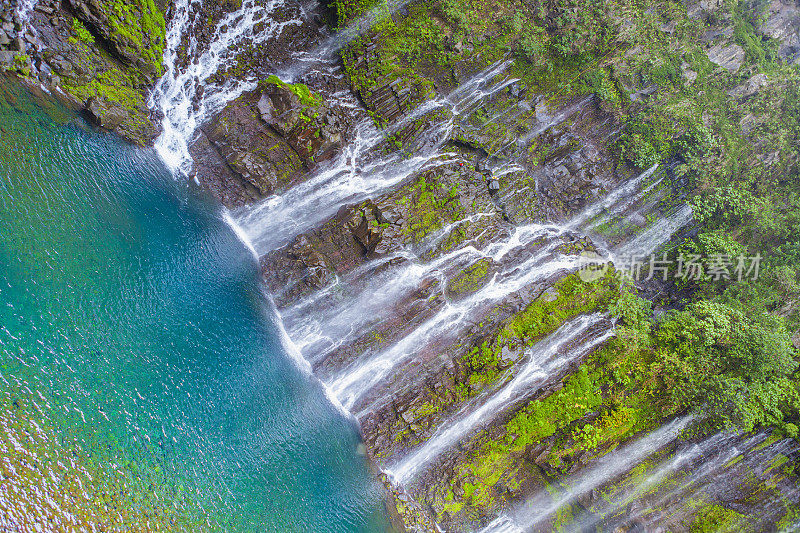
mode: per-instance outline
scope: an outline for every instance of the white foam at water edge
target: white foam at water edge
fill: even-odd
[[[313,374],[312,368],[310,364],[302,355],[297,345],[293,342],[285,328],[283,319],[272,301],[272,306],[275,315],[274,320],[279,331],[282,346],[286,352],[299,369],[304,372],[307,376],[316,380],[322,388],[326,397],[346,419],[356,420],[355,416],[346,409],[328,386]]]
[[[248,235],[239,225],[227,210],[223,210],[222,220],[227,223],[242,243],[248,248],[257,264],[259,261],[259,256]]]

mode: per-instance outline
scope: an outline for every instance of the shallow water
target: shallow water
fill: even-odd
[[[108,531],[132,524],[139,529],[207,529],[231,531],[388,531],[379,486],[368,467],[355,425],[327,400],[321,386],[286,353],[269,299],[263,292],[254,258],[225,222],[218,204],[174,180],[153,151],[134,148],[113,136],[91,131],[80,118],[46,101],[32,98],[15,83],[0,77],[0,415],[0,470],[8,479],[0,488],[0,527],[24,529],[49,520]]]

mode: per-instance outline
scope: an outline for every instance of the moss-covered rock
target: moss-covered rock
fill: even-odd
[[[110,52],[136,68],[148,79],[152,81],[163,72],[162,62],[165,44],[165,31],[166,25],[163,12],[158,8],[153,0],[136,0],[132,1],[112,0],[69,0],[75,15],[106,43],[108,43]],[[85,29],[77,28],[78,37],[85,42],[94,42],[94,36]]]

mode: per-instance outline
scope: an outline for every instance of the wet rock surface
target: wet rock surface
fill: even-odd
[[[258,198],[280,193],[295,184],[320,162],[330,158],[341,145],[341,134],[338,128],[338,120],[321,100],[302,105],[300,99],[292,90],[275,83],[262,83],[260,88],[245,94],[225,107],[203,130],[205,134],[233,171],[254,188]]]
[[[25,19],[5,23],[3,32],[11,39],[5,46],[0,42],[0,59],[6,67],[54,89],[69,105],[86,110],[96,123],[142,145],[151,144],[159,132],[151,118],[144,96],[159,74],[165,21],[161,12],[142,13],[140,4],[134,3],[129,6],[130,11],[124,20],[108,19],[109,7],[101,1],[66,3],[42,0],[32,5],[32,9],[25,14]],[[18,18],[15,2],[11,9],[3,12]],[[152,26],[142,28],[142,20],[147,20]],[[127,41],[121,40],[123,35],[130,35]]]
[[[736,100],[737,123],[759,151],[760,164],[777,170],[797,163],[769,146],[763,134],[770,124],[765,112],[787,90],[770,75],[753,69],[722,2],[704,1],[687,5],[679,23],[656,21],[651,31],[675,37],[689,31],[694,48],[671,50],[657,66],[637,62],[649,47],[620,38],[618,55],[585,64],[559,81],[529,69],[543,61],[536,38],[553,38],[573,27],[557,23],[566,14],[554,5],[541,33],[516,42],[512,10],[488,17],[476,35],[459,35],[442,6],[436,7],[428,26],[401,27],[410,46],[422,35],[445,35],[419,49],[390,47],[396,35],[379,25],[342,44],[341,57],[310,58],[296,51],[323,50],[328,37],[323,8],[284,4],[268,13],[283,26],[274,40],[245,42],[202,86],[193,104],[199,107],[207,91],[233,80],[259,80],[257,84],[217,110],[189,141],[196,180],[239,215],[269,211],[301,186],[318,183],[336,209],[298,231],[260,257],[261,272],[291,334],[320,377],[358,418],[369,453],[380,467],[398,517],[408,531],[468,531],[484,527],[497,515],[551,490],[588,472],[624,439],[620,435],[591,447],[584,427],[602,427],[613,408],[590,410],[532,443],[519,444],[509,426],[529,406],[576,387],[571,377],[603,348],[590,344],[614,326],[602,317],[547,356],[565,363],[531,379],[459,437],[423,460],[413,455],[533,368],[561,328],[608,309],[619,295],[618,279],[578,280],[573,274],[584,256],[622,247],[675,206],[687,162],[677,153],[654,157],[661,148],[641,141],[655,130],[685,140],[685,124],[650,123],[645,116],[668,84],[678,84],[685,93],[706,89],[711,74],[723,80],[716,91]],[[158,133],[143,99],[159,72],[158,64],[141,60],[158,40],[132,40],[115,31],[104,0],[40,1],[30,16],[37,34],[28,33],[4,6],[0,38],[0,63],[67,90],[98,124],[144,144]],[[569,513],[599,513],[604,530],[690,529],[691,511],[666,512],[680,508],[681,492],[638,497],[632,504],[609,512],[601,490],[622,479],[611,479],[574,497]],[[798,57],[796,4],[774,0],[755,32],[778,41],[779,58],[788,65]],[[202,3],[187,36],[205,51],[214,39],[217,24],[235,17],[239,1]],[[708,485],[709,499],[743,509],[732,474]],[[627,441],[645,434],[644,428],[629,429],[624,418],[612,420]],[[390,15],[398,27],[422,8],[410,5]],[[576,34],[560,44],[566,52],[579,50],[588,37]],[[414,475],[399,481],[392,477],[413,459],[421,462]],[[177,67],[187,69],[195,59],[181,48]],[[382,179],[364,194],[358,189],[374,174]],[[780,509],[764,513],[763,527],[778,520]],[[679,449],[673,442],[654,452],[665,457]],[[537,528],[552,531],[557,518],[547,516]],[[774,481],[789,493],[788,474]],[[23,50],[32,50],[32,60],[18,59]],[[753,465],[761,479],[774,475]],[[711,124],[714,118],[703,112],[701,123]],[[627,389],[615,403],[637,393]],[[169,3],[158,6],[169,17]]]

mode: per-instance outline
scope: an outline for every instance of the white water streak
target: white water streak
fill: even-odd
[[[357,127],[355,138],[340,154],[336,161],[320,170],[316,175],[279,196],[270,197],[240,214],[240,223],[250,236],[259,252],[265,253],[284,245],[297,235],[310,230],[335,214],[341,206],[356,203],[404,182],[412,176],[433,168],[455,162],[453,155],[440,153],[441,146],[451,137],[456,117],[469,112],[477,103],[501,90],[508,84],[507,80],[485,87],[489,82],[504,72],[509,62],[498,62],[445,97],[426,102],[387,130],[379,130],[368,120]],[[429,126],[420,140],[414,156],[409,158],[397,152],[381,157],[375,157],[374,150],[388,135],[440,108],[449,110],[445,119]]]
[[[567,529],[576,533],[592,528],[605,517],[617,512],[630,502],[644,495],[649,491],[680,470],[689,467],[699,459],[703,461],[699,468],[692,468],[690,479],[693,481],[730,461],[743,453],[736,447],[726,449],[724,453],[720,453],[708,458],[714,450],[726,445],[737,436],[732,433],[717,433],[698,443],[693,443],[677,451],[669,458],[659,463],[646,478],[629,489],[610,496],[608,501],[597,507],[592,508],[593,515],[587,519],[579,520]],[[744,445],[744,449],[748,449],[760,437],[753,437]],[[647,508],[660,505],[660,503],[651,504]]]
[[[641,183],[655,172],[658,167],[658,163],[654,165],[612,192],[601,200],[589,206],[576,216],[569,222],[569,227],[575,229],[598,215],[602,214],[610,208],[622,200],[632,195],[638,188]]]
[[[500,517],[483,529],[481,533],[496,533],[507,532],[522,533],[533,528],[565,505],[570,503],[578,497],[604,485],[625,472],[654,452],[677,438],[680,433],[692,420],[691,415],[673,421],[661,427],[631,443],[615,450],[598,460],[598,463],[587,471],[566,480],[564,484],[569,488],[553,499],[546,491],[537,494],[509,515]]]
[[[26,30],[30,22],[30,17],[33,10],[38,0],[19,0],[15,12],[16,17],[22,25],[22,31]]]
[[[308,348],[315,347],[312,354],[306,354],[317,360],[362,334],[366,325],[387,316],[394,311],[393,306],[418,286],[423,279],[435,277],[443,279],[442,268],[446,267],[468,266],[470,260],[480,256],[480,252],[472,247],[463,247],[428,264],[412,262],[400,269],[394,269],[379,277],[377,282],[370,283],[343,304],[317,312],[317,317],[309,318],[306,314],[307,306],[302,302],[302,310],[290,309],[293,337],[303,340],[297,343],[303,353],[309,352]]]
[[[316,379],[320,384],[327,398],[345,418],[355,420],[354,416],[345,408],[327,385],[313,375],[311,366],[291,339],[284,326],[284,322],[279,312],[275,311],[276,316],[274,321],[278,328],[282,345],[285,351],[289,355],[296,366],[310,378]]]
[[[594,314],[580,317],[562,326],[555,332],[529,349],[526,354],[527,361],[512,379],[500,389],[487,397],[480,396],[477,401],[464,407],[453,419],[447,422],[424,444],[390,468],[398,482],[405,484],[438,458],[444,452],[475,431],[480,424],[490,422],[498,415],[525,397],[524,391],[544,381],[563,367],[607,340],[615,333],[611,330],[572,349],[564,356],[555,358],[563,349],[584,335],[592,328],[606,319],[604,314]]]
[[[662,244],[671,238],[674,233],[691,222],[693,215],[691,205],[685,204],[679,208],[669,217],[660,219],[652,226],[637,236],[631,241],[615,252],[615,256],[621,259],[633,257],[646,257],[653,253]]]
[[[187,39],[187,32],[192,24],[206,24],[192,8],[201,4],[200,0],[178,0],[175,4],[175,11],[166,34],[166,44],[163,63],[167,70],[155,86],[149,100],[150,107],[163,113],[162,132],[155,144],[155,148],[170,169],[179,170],[188,175],[192,167],[192,159],[189,153],[189,146],[193,140],[196,129],[218,112],[228,103],[256,85],[255,79],[240,80],[229,78],[221,85],[210,82],[211,78],[236,59],[236,52],[241,50],[243,45],[258,45],[279,34],[286,26],[302,24],[300,18],[277,23],[270,15],[282,4],[282,0],[271,0],[264,6],[257,5],[255,0],[244,0],[240,9],[227,15],[217,24],[209,47],[197,57],[197,40]],[[189,63],[184,71],[179,70],[179,50],[183,44],[188,44]],[[258,26],[263,27],[258,31],[254,30]]]
[[[368,31],[378,22],[408,4],[412,0],[390,0],[377,6],[354,21],[348,23],[347,27],[338,31],[311,51],[298,51],[295,55],[296,63],[290,67],[281,71],[278,76],[286,82],[293,82],[305,73],[312,67],[322,62],[334,62],[334,53],[343,48]]]
[[[496,274],[489,283],[472,295],[457,303],[448,305],[402,340],[389,349],[347,371],[332,382],[331,387],[347,407],[351,408],[360,398],[388,375],[393,369],[417,352],[418,347],[439,336],[454,335],[476,308],[481,304],[494,303],[535,282],[561,271],[570,271],[578,265],[578,258],[561,256],[543,265],[540,263],[552,253],[555,243],[540,251],[508,273]]]
[[[227,210],[224,210],[222,215],[223,219],[231,228],[239,239],[248,249],[251,253],[256,263],[259,261],[259,257],[248,236],[244,230],[240,227]]]

